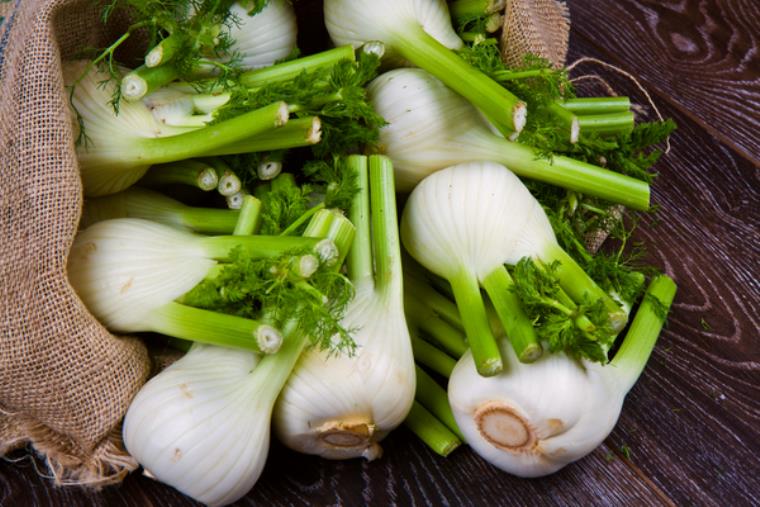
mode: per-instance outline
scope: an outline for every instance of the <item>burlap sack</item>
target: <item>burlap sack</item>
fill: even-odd
[[[120,481],[136,464],[120,446],[119,424],[133,396],[148,376],[149,362],[144,346],[137,339],[112,337],[85,309],[66,280],[66,260],[81,213],[82,193],[68,109],[61,76],[60,58],[70,58],[85,46],[97,46],[105,39],[98,9],[93,0],[15,0],[11,3],[0,3],[0,149],[0,277],[0,456],[28,443],[44,456],[57,483],[97,486]]]
[[[531,53],[547,59],[556,67],[564,66],[568,49],[570,25],[568,8],[564,0],[507,0],[501,37],[502,58],[509,66],[518,66],[523,63],[523,58],[526,53]]]

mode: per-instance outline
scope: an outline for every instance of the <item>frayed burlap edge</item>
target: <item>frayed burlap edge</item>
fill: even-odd
[[[150,365],[144,346],[137,339],[112,336],[88,313],[65,280],[65,260],[81,209],[81,191],[60,70],[60,60],[105,38],[97,4],[88,0],[16,0],[0,4],[0,107],[0,173],[4,182],[0,192],[1,252],[0,345],[6,345],[0,358],[0,457],[12,462],[7,453],[25,447],[40,458],[48,470],[37,472],[58,485],[76,485],[96,489],[121,482],[138,465],[121,444],[121,420],[131,400],[147,378]],[[25,306],[30,300],[52,303],[49,309]],[[77,355],[77,362],[58,359],[71,354]]]
[[[38,456],[43,460],[47,469],[47,476],[44,471],[37,470],[40,475],[53,481],[58,486],[84,486],[97,491],[106,486],[120,483],[128,474],[139,466],[135,459],[129,455],[123,447],[121,440],[121,427],[114,428],[94,449],[84,450],[78,447],[68,438],[31,419],[16,415],[0,414],[0,434],[3,438],[0,442],[0,456],[5,456],[13,451],[30,445]]]

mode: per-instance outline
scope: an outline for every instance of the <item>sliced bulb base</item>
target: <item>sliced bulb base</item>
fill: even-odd
[[[495,447],[514,453],[529,451],[535,447],[538,440],[535,431],[528,422],[511,407],[501,402],[489,402],[478,408],[474,416],[477,428],[485,440]]]
[[[367,422],[345,421],[329,421],[318,429],[315,436],[318,448],[317,454],[330,459],[346,459],[356,457],[362,457],[370,461],[379,458],[382,454],[382,448],[374,441],[375,433],[375,425]]]

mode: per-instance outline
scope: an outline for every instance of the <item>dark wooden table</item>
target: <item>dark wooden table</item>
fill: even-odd
[[[295,454],[274,443],[268,464],[257,486],[239,505],[360,504],[597,505],[644,504],[740,506],[760,504],[760,233],[760,2],[756,0],[607,1],[570,0],[572,19],[570,62],[581,56],[594,56],[624,69],[641,81],[665,116],[673,117],[680,127],[672,139],[672,152],[656,167],[662,175],[655,184],[653,201],[661,208],[656,220],[647,219],[636,237],[649,245],[650,261],[678,280],[679,291],[669,322],[643,376],[628,397],[619,424],[603,445],[586,458],[548,478],[521,481],[498,471],[464,448],[445,460],[435,456],[404,429],[397,430],[384,442],[385,456],[376,462],[330,462]],[[44,466],[19,452],[15,464],[0,462],[0,505],[193,505],[190,500],[167,487],[134,474],[121,485],[96,494],[73,488],[56,488],[44,476]],[[583,64],[577,73],[598,73],[615,88],[642,104],[645,99],[630,83],[606,69]]]

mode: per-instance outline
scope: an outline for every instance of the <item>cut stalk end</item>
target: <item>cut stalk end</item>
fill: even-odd
[[[321,122],[320,118],[316,116],[312,118],[312,122],[310,127],[307,131],[306,140],[309,144],[318,144],[321,140],[321,136],[322,132],[321,127]]]
[[[572,119],[570,127],[570,142],[573,144],[577,143],[579,138],[580,132],[580,125],[579,121],[577,117]]]
[[[219,179],[218,187],[218,191],[222,196],[227,197],[234,195],[240,192],[242,187],[242,184],[239,178],[231,171],[225,170]]]
[[[381,41],[369,41],[362,45],[361,50],[363,53],[373,55],[380,59],[382,59],[385,54],[386,50],[385,44]]]
[[[198,176],[197,180],[197,184],[198,188],[204,191],[210,191],[217,187],[219,182],[218,177],[215,170],[211,168],[206,168],[201,171]]]
[[[281,173],[282,169],[282,163],[278,161],[265,161],[258,165],[257,170],[257,174],[259,179],[263,181],[267,181],[273,179]]]
[[[503,363],[501,358],[490,358],[476,365],[478,372],[481,376],[487,377],[494,376],[500,373],[503,369]]]
[[[122,79],[121,86],[121,95],[126,101],[133,102],[139,100],[147,94],[148,90],[148,84],[143,78],[135,74],[128,74]]]
[[[234,210],[240,210],[245,199],[245,193],[241,192],[236,193],[226,197],[226,201],[228,208]]]
[[[321,262],[329,266],[334,264],[340,256],[340,253],[335,243],[329,239],[322,240],[315,246],[314,251]]]
[[[527,105],[523,102],[517,102],[513,108],[512,115],[514,127],[514,134],[519,134],[524,128],[527,122]],[[511,135],[509,139],[513,140]]]
[[[275,127],[281,127],[285,125],[288,121],[290,113],[288,104],[284,102],[281,102],[277,111],[277,114],[275,118]]]
[[[311,277],[317,270],[320,264],[319,260],[315,255],[307,254],[297,258],[297,262],[294,271],[297,276],[305,279]]]
[[[151,68],[155,67],[161,64],[163,60],[163,48],[160,44],[153,48],[146,56],[144,62],[146,67]]]
[[[283,342],[283,338],[280,332],[274,328],[268,325],[260,325],[255,332],[256,341],[263,354],[274,354],[279,350]]]
[[[520,362],[525,363],[531,363],[535,361],[542,356],[543,350],[540,344],[531,344],[524,349],[518,358]]]
[[[162,65],[162,66],[150,68],[142,66],[132,71],[123,77],[121,83],[121,89],[122,97],[128,101],[136,101],[141,99],[146,95],[173,81],[177,76],[177,71],[172,67],[168,65]]]

